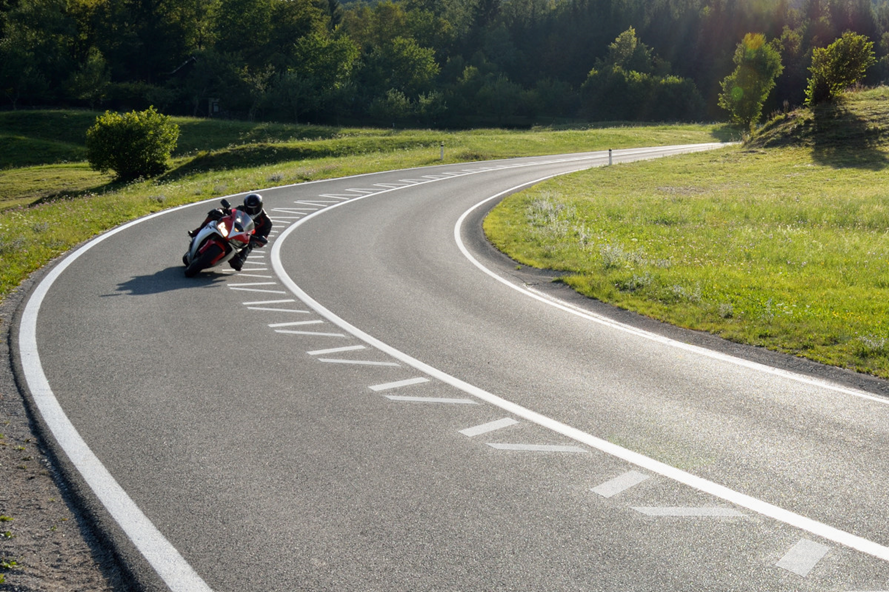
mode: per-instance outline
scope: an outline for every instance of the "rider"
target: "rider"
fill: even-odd
[[[254,247],[263,247],[267,242],[267,237],[272,229],[272,222],[264,211],[262,196],[257,193],[251,193],[244,198],[243,205],[237,206],[236,208],[250,215],[254,222],[254,232],[247,247],[230,259],[229,264],[235,271],[240,271],[247,257]],[[231,213],[222,208],[218,208],[210,211],[202,224],[197,228],[188,233],[190,237],[194,238],[203,226],[211,220],[219,220],[223,216]]]

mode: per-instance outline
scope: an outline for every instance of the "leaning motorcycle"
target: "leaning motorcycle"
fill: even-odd
[[[203,270],[218,266],[228,261],[248,247],[254,234],[254,223],[250,215],[240,209],[231,209],[228,201],[224,199],[220,202],[224,210],[219,213],[218,219],[210,219],[198,232],[191,242],[188,250],[183,257],[186,277],[193,277]]]

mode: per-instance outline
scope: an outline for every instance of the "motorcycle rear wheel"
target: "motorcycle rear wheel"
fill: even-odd
[[[211,266],[213,262],[222,252],[222,249],[218,244],[212,244],[201,254],[188,265],[186,267],[185,272],[185,276],[190,278],[195,276],[201,271]]]

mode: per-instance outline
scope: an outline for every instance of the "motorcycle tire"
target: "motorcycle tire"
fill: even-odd
[[[214,243],[188,265],[185,270],[185,276],[190,278],[195,276],[201,271],[211,266],[213,262],[222,252],[222,248],[218,245]]]

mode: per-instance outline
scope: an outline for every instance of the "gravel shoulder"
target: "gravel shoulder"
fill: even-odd
[[[77,508],[76,502],[59,471],[17,386],[12,369],[10,346],[11,328],[16,312],[33,285],[43,274],[38,272],[0,303],[0,430],[0,592],[77,592],[81,591],[116,592],[130,589],[114,557],[98,540],[89,521]]]

